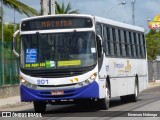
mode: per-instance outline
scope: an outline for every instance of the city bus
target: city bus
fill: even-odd
[[[66,104],[73,103],[78,104],[82,101],[82,105],[88,102],[92,102],[102,109],[109,109],[110,98],[115,97],[120,97],[121,101],[126,101],[136,102],[138,99],[138,94],[148,86],[148,74],[145,37],[143,28],[95,16],[78,14],[77,15],[73,14],[66,15],[53,15],[39,16],[23,19],[20,21],[20,29],[15,32],[13,36],[13,50],[15,54],[20,60],[20,96],[22,102],[33,102],[34,108],[36,112],[45,112],[47,104],[55,105],[58,104]],[[19,42],[19,50],[16,50]],[[20,35],[20,40],[16,39]]]

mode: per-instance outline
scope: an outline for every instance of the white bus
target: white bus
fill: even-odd
[[[139,93],[147,87],[148,82],[148,78],[146,52],[144,32],[143,28],[102,18],[95,16],[77,14],[79,15],[53,15],[41,16],[23,19],[20,24],[20,30],[15,32],[13,42],[13,51],[20,59],[20,86],[21,102],[28,102],[33,101],[35,112],[45,112],[47,104],[60,104],[77,103],[84,100],[93,101],[98,104],[101,109],[109,109],[109,101],[111,97],[121,96],[120,97],[122,101],[128,100],[129,101],[137,101]],[[20,51],[16,51],[16,38],[19,32],[20,36]]]

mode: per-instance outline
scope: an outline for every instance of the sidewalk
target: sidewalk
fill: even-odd
[[[24,105],[29,103],[25,102],[21,102],[20,97],[21,96],[13,96],[11,97],[0,99],[0,109],[6,108],[10,107],[8,108],[12,108],[16,106],[19,106]]]
[[[21,96],[15,96],[11,97],[0,99],[0,108],[11,107],[15,107],[13,106],[28,104],[27,102],[21,102],[20,97]],[[154,82],[149,83],[148,88],[156,86],[160,86],[160,80],[157,80]]]
[[[160,80],[156,80],[152,82],[151,81],[148,85],[148,89],[149,87],[160,86]]]

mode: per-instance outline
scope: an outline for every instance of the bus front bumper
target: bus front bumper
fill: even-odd
[[[20,87],[21,100],[22,102],[37,101],[42,101],[59,100],[73,99],[77,99],[94,98],[98,98],[99,96],[99,88],[97,82],[94,82],[90,84],[79,88],[63,90],[64,92],[64,94],[62,95],[52,95],[53,90],[36,90],[28,88],[22,84]]]

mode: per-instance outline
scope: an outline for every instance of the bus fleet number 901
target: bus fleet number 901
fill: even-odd
[[[48,80],[44,79],[38,79],[37,82],[38,85],[48,84]]]

